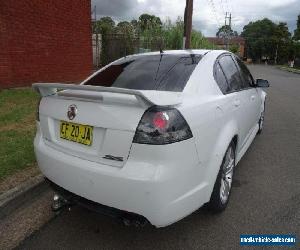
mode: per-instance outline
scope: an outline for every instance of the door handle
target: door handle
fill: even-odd
[[[240,99],[239,101],[238,99],[234,101],[234,106],[236,107],[240,106]]]
[[[252,95],[251,98],[251,100],[255,100],[255,95]]]

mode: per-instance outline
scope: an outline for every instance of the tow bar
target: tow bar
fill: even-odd
[[[53,197],[52,207],[51,205],[51,207],[53,212],[58,213],[64,208],[69,207],[69,211],[72,204],[70,203],[72,202],[70,202],[58,194],[56,192]]]
[[[84,207],[88,209],[114,218],[122,224],[126,226],[143,227],[150,223],[145,217],[132,213],[124,211],[103,205],[94,202],[81,197],[74,194],[58,186],[52,182],[47,179],[55,193],[54,194],[52,203],[51,207],[53,212],[57,215],[64,209],[67,208],[70,212],[73,205],[78,205]]]

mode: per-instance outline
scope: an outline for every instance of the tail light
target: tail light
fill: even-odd
[[[193,136],[189,126],[184,118],[177,109],[157,106],[153,106],[144,113],[138,126],[133,140],[134,143],[159,145],[172,143],[177,142],[191,138]]]

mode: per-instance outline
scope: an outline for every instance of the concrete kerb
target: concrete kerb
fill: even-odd
[[[39,175],[29,179],[29,180],[16,187],[15,187],[0,195],[0,219],[2,219],[10,214],[24,204],[24,203],[28,202],[32,200],[45,191],[49,188],[49,186],[44,179],[43,175]]]

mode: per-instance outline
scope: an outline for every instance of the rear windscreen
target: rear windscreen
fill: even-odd
[[[124,58],[112,64],[94,76],[84,84],[88,85],[123,88],[141,90],[154,90],[167,91],[182,92],[190,76],[201,58],[201,55],[187,54],[181,55],[159,54],[157,55],[146,55]]]

